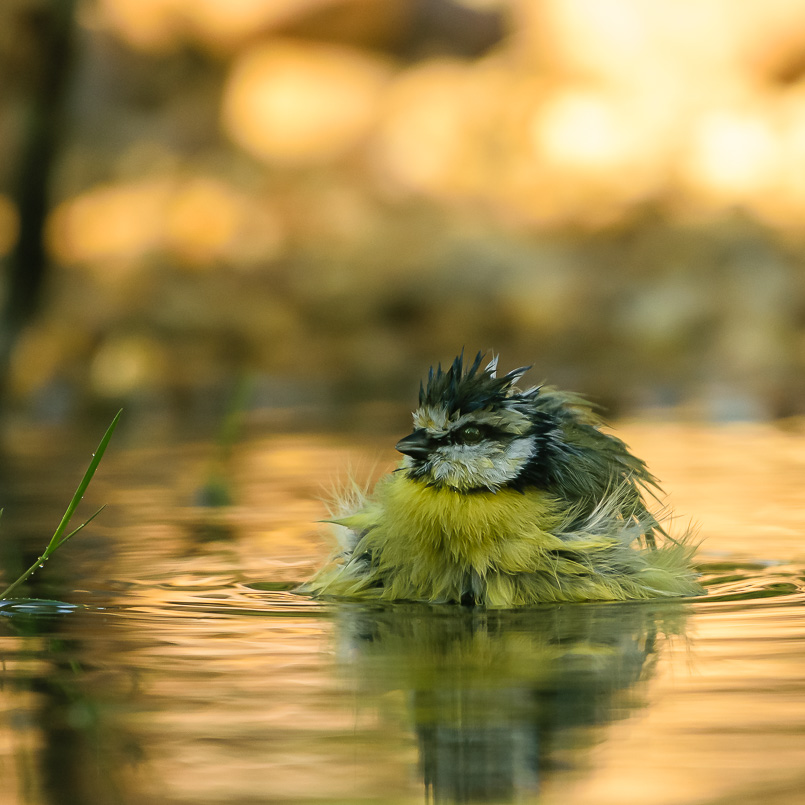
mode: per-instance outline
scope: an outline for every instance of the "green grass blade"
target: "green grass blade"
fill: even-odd
[[[57,546],[51,551],[45,550],[45,556],[46,560],[55,550],[55,549],[65,544],[71,538],[78,533],[100,514],[107,506],[103,505],[86,520],[80,525],[74,529],[61,539]]]
[[[122,414],[122,408],[116,415],[107,429],[100,443],[93,456],[89,466],[77,488],[57,528],[46,549],[45,554],[49,555],[69,537],[62,539],[62,535],[66,529],[73,514],[91,481]]]
[[[79,526],[72,531],[66,536],[53,548],[49,546],[45,551],[25,572],[0,594],[0,601],[8,597],[39,568],[43,567],[45,563],[55,551],[59,547],[65,543],[98,516],[105,507],[105,504]]]
[[[122,414],[122,408],[116,415],[106,431],[97,449],[93,455],[92,460],[68,506],[61,521],[43,554],[18,578],[0,594],[0,600],[7,598],[40,567],[44,564],[55,551],[98,516],[105,506],[100,508],[79,526],[64,536],[63,535],[76,508],[93,477]],[[1,517],[4,509],[0,509]]]

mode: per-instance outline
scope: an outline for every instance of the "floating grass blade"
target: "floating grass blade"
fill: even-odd
[[[91,461],[68,506],[61,521],[42,555],[17,579],[0,594],[0,600],[7,598],[40,567],[48,560],[53,553],[94,519],[104,507],[100,508],[78,527],[64,535],[74,512],[89,485],[102,458],[122,414],[122,408],[116,415],[107,429],[98,447],[94,453]]]

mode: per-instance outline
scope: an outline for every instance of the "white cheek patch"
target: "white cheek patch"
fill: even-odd
[[[459,490],[484,488],[495,490],[515,479],[535,452],[537,442],[533,436],[514,439],[505,446],[498,442],[487,441],[476,445],[448,445],[437,449],[430,460],[430,471],[434,480]]]

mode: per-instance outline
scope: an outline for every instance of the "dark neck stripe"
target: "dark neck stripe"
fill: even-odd
[[[530,433],[535,439],[535,448],[531,457],[523,466],[517,476],[501,487],[523,492],[528,488],[548,489],[554,481],[553,469],[556,447],[552,436],[557,424],[554,418],[546,414],[539,412],[533,418],[533,427]]]

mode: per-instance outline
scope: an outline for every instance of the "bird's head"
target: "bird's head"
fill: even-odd
[[[516,482],[537,455],[541,441],[538,424],[534,418],[534,401],[539,392],[538,386],[520,393],[513,386],[530,367],[518,368],[501,377],[496,374],[497,357],[482,369],[483,353],[478,353],[473,363],[465,368],[462,353],[447,370],[431,368],[426,384],[420,384],[419,405],[414,414],[414,431],[395,446],[405,457],[402,468],[412,477],[434,486],[447,487],[463,492],[497,489]]]

